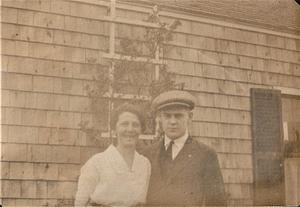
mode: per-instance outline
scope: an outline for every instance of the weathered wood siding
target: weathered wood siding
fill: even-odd
[[[107,68],[106,62],[101,56],[101,52],[108,52],[109,23],[98,20],[99,16],[107,15],[107,8],[92,0],[72,1],[24,1],[4,0],[1,7],[2,27],[2,141],[2,172],[1,176],[2,186],[2,205],[35,205],[71,205],[74,198],[80,167],[90,156],[99,150],[92,140],[88,139],[80,130],[79,122],[91,119],[89,100],[85,86],[91,82],[98,71]],[[168,45],[169,49],[165,54],[169,70],[177,74],[176,81],[185,83],[185,89],[193,93],[199,99],[195,110],[192,134],[200,141],[211,146],[217,151],[230,203],[234,205],[251,205],[253,196],[252,187],[253,180],[252,163],[250,100],[250,87],[271,88],[275,86],[286,87],[300,90],[300,44],[299,39],[195,21],[180,19],[182,25],[177,29],[172,42]],[[117,37],[142,38],[146,29],[125,25],[117,25]],[[117,14],[122,17],[133,18],[141,20],[147,18],[147,13],[117,9]],[[164,21],[169,22],[174,18],[161,16]]]

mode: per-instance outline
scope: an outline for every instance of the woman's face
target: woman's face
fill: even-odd
[[[116,124],[116,132],[118,143],[119,146],[126,147],[131,147],[135,146],[140,134],[141,134],[141,124],[137,116],[134,114],[130,112],[124,112],[119,115],[118,120]]]

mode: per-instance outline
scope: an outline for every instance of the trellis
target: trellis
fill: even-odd
[[[160,67],[158,66],[163,65],[163,61],[160,58],[160,48],[157,44],[156,48],[154,58],[139,57],[135,57],[124,55],[119,54],[115,52],[116,28],[116,24],[124,24],[144,27],[153,28],[160,28],[160,24],[142,21],[126,19],[122,18],[116,16],[116,0],[111,0],[109,6],[110,12],[109,16],[105,16],[99,19],[110,23],[109,28],[110,26],[109,35],[109,53],[103,53],[101,57],[111,60],[111,63],[109,67],[109,78],[110,82],[107,96],[109,100],[109,104],[108,123],[110,123],[111,119],[111,112],[113,108],[113,101],[116,97],[124,99],[134,99],[149,100],[152,98],[148,96],[143,96],[141,95],[137,97],[133,95],[129,94],[116,94],[113,90],[112,84],[114,80],[115,61],[121,60],[125,60],[137,62],[144,62],[154,64],[155,68],[155,80],[159,80]],[[112,137],[110,124],[108,124],[108,133],[102,133],[102,137]],[[141,135],[141,138],[145,139],[149,139],[153,136],[145,135]]]

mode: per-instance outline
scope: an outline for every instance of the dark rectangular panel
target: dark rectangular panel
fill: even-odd
[[[254,205],[284,205],[285,201],[284,192],[284,180],[283,157],[283,150],[284,145],[283,141],[282,124],[281,93],[277,90],[257,89],[251,89],[252,130],[253,136],[253,152],[254,186]]]

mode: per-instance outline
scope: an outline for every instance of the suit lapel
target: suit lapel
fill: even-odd
[[[191,137],[189,137],[181,150],[177,156],[173,161],[174,162],[173,165],[172,169],[170,171],[171,173],[165,183],[167,185],[175,178],[177,174],[181,172],[185,167],[189,165],[190,161],[193,159],[194,151],[193,143]]]
[[[194,149],[192,139],[189,137],[181,151],[179,153],[174,161],[175,162],[170,175],[166,180],[162,178],[160,162],[161,154],[160,156],[161,148],[164,146],[163,141],[160,141],[158,146],[156,146],[156,150],[154,155],[153,156],[152,169],[153,169],[152,173],[154,174],[150,175],[155,178],[154,182],[156,183],[152,196],[156,196],[167,187],[176,176],[179,173],[188,165],[189,165],[190,160],[192,160],[194,155]]]
[[[155,148],[156,149],[153,155],[153,160],[151,168],[153,169],[151,177],[152,175],[155,179],[156,184],[157,188],[158,189],[162,188],[165,184],[163,181],[162,177],[161,164],[160,157],[161,159],[161,149],[164,145],[163,140],[160,140],[158,144]]]
[[[160,156],[161,148],[163,144],[163,142],[161,139],[158,144],[154,149],[157,149],[154,152],[152,165],[153,173],[157,176],[161,175],[160,160]]]

